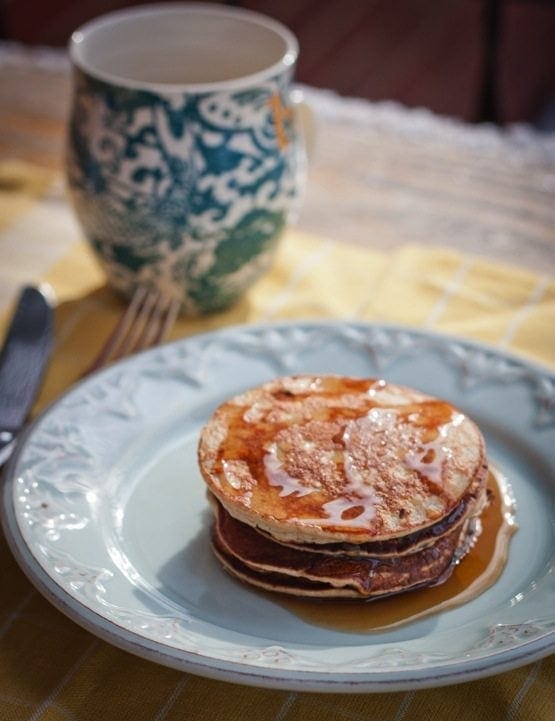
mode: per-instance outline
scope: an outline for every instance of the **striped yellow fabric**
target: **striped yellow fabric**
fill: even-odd
[[[223,313],[205,318],[181,318],[174,327],[171,338],[178,338],[239,323],[258,323],[278,320],[330,318],[351,319],[411,325],[465,336],[523,354],[545,365],[555,365],[555,279],[443,250],[406,246],[387,254],[290,230],[283,241],[274,267],[238,305]],[[39,406],[53,399],[83,372],[108,335],[122,310],[122,304],[105,285],[103,277],[86,245],[76,243],[69,253],[42,278],[53,287],[59,300],[56,331],[58,350],[47,376]]]
[[[257,689],[201,678],[156,665],[109,646],[64,617],[33,589],[14,561],[4,539],[0,537],[0,720],[7,721],[276,721],[394,721],[438,719],[505,721],[550,721],[555,707],[555,661],[551,658],[494,677],[443,688],[384,694],[329,695]],[[335,318],[399,323],[463,335],[519,353],[549,366],[555,366],[555,282],[546,276],[439,249],[406,246],[387,254],[290,230],[284,239],[274,267],[237,306],[224,313],[204,319],[180,319],[173,330],[174,339],[233,324],[284,319]],[[104,279],[85,245],[77,240],[66,254],[37,279],[51,284],[59,301],[56,312],[56,349],[35,412],[55,398],[81,374],[102,343],[121,312],[122,305],[104,285]],[[20,204],[16,215],[26,212]]]

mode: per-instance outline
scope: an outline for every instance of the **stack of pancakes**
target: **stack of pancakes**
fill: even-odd
[[[334,376],[304,375],[279,378],[228,400],[219,407],[202,430],[199,445],[199,466],[208,487],[215,518],[212,531],[213,551],[227,571],[251,585],[298,596],[330,598],[377,598],[443,582],[470,548],[479,528],[478,516],[485,505],[487,470],[484,442],[477,425],[449,403],[382,380]]]

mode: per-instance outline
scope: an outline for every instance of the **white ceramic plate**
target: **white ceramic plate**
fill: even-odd
[[[38,419],[28,431],[8,469],[4,495],[4,526],[14,553],[34,584],[67,615],[107,641],[157,662],[202,675],[261,686],[320,691],[384,691],[455,683],[507,670],[545,656],[554,649],[555,603],[553,520],[555,378],[549,372],[501,352],[461,340],[406,329],[351,323],[301,324],[234,328],[169,344],[114,365],[74,387]],[[383,377],[448,399],[476,419],[486,437],[491,460],[507,475],[516,498],[519,530],[511,542],[508,565],[493,587],[463,606],[385,633],[365,634],[328,630],[302,620],[277,603],[229,578],[213,559],[208,542],[209,514],[195,455],[199,429],[218,403],[247,387],[290,372],[328,372]]]

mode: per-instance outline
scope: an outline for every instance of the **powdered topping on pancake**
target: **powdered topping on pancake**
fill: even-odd
[[[203,431],[199,446],[200,466],[208,486],[231,515],[280,539],[319,543],[332,542],[361,543],[404,535],[438,522],[458,506],[484,461],[484,449],[480,431],[465,415],[446,402],[379,379],[360,379],[337,376],[295,376],[278,379],[242,394],[221,405]]]

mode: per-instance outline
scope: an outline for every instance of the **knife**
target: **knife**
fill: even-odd
[[[39,388],[46,364],[51,353],[53,337],[53,311],[45,296],[37,288],[29,286],[22,290],[0,354],[0,467],[6,462],[14,449],[17,435],[24,425]]]

